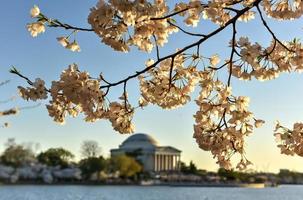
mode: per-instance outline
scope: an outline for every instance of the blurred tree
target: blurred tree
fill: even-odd
[[[110,158],[109,163],[109,171],[112,172],[116,172],[118,171],[120,175],[120,177],[124,178],[129,177],[134,177],[139,173],[142,171],[142,167],[134,158],[124,155],[120,155],[118,156],[114,156]]]
[[[23,146],[25,145],[16,144],[15,139],[11,138],[9,138],[5,145],[6,147],[3,153],[0,158],[1,162],[5,165],[7,165],[15,167],[20,167],[20,166],[28,164],[35,161],[35,156],[31,148],[27,147]]]
[[[101,148],[98,143],[98,142],[91,140],[87,140],[83,141],[83,142],[81,146],[81,150],[80,151],[83,158],[88,158],[97,157],[99,156],[101,152]]]
[[[79,162],[79,167],[81,170],[82,174],[86,179],[90,177],[92,174],[96,173],[99,175],[99,172],[105,169],[106,167],[106,160],[101,156],[99,157],[91,157],[83,159]],[[98,177],[99,180],[99,176]]]
[[[187,167],[186,163],[182,162],[181,163],[181,172],[185,174],[197,174],[198,172],[198,170],[196,166],[193,162],[194,161],[190,161],[189,165]]]
[[[235,171],[231,170],[227,170],[223,168],[219,168],[218,173],[218,174],[222,179],[229,180],[238,180],[239,178],[239,173]]]
[[[51,148],[44,152],[41,152],[37,157],[38,161],[49,166],[61,166],[62,168],[66,168],[69,164],[72,158],[74,158],[74,155],[69,151],[63,148]]]
[[[196,165],[192,162],[194,161],[190,161],[189,167],[189,171],[193,174],[196,174],[198,170],[197,169]]]

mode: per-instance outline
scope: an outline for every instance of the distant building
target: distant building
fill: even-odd
[[[118,149],[111,149],[111,156],[114,156],[124,154],[129,155],[134,157],[143,165],[144,171],[154,172],[173,171],[180,171],[180,157],[181,151],[173,147],[169,146],[159,146],[157,141],[150,136],[149,135],[140,133],[141,134],[135,134],[129,137],[120,145]]]

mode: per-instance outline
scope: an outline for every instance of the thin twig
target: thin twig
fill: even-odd
[[[61,23],[61,22],[57,20],[53,20],[51,24],[47,26],[52,27],[61,27],[66,29],[67,30],[71,30],[86,31],[94,31],[94,29],[84,28],[73,26],[65,23]]]
[[[172,77],[174,65],[174,61],[175,57],[172,57],[171,62],[169,76],[169,90],[170,90],[172,83]]]
[[[157,43],[157,39],[155,35],[153,33],[154,42],[155,40],[156,51],[157,59],[159,60],[160,59],[160,55],[159,48]]]
[[[235,51],[236,37],[236,32],[237,34],[236,27],[236,20],[233,24],[232,28],[233,32],[232,39],[232,44],[231,48],[232,48],[230,57],[229,62],[229,73],[227,85],[230,86],[231,82],[232,69],[233,63],[233,59]]]
[[[192,33],[185,30],[179,26],[175,24],[174,24],[168,20],[167,22],[172,26],[176,27],[177,28],[184,33],[191,36],[204,37],[207,35],[203,34]]]
[[[290,49],[281,42],[276,36],[270,28],[267,23],[263,16],[263,15],[260,9],[259,5],[256,5],[258,12],[260,16],[262,22],[265,27],[269,32],[272,36],[274,40],[275,40],[282,46],[286,49],[291,52],[292,52],[294,51]]]

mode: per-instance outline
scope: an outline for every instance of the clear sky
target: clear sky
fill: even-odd
[[[16,89],[17,85],[27,85],[24,81],[8,73],[10,66],[14,65],[24,74],[32,79],[39,77],[46,80],[48,87],[51,80],[57,80],[62,70],[72,63],[77,63],[81,69],[89,71],[92,75],[96,76],[102,71],[105,77],[111,81],[118,80],[131,74],[136,70],[142,68],[145,61],[156,56],[154,51],[150,55],[134,50],[127,54],[115,52],[101,43],[99,38],[94,33],[79,33],[77,39],[82,49],[81,53],[72,53],[61,47],[56,41],[56,37],[66,35],[70,32],[48,28],[45,33],[34,39],[30,36],[25,27],[31,20],[29,16],[29,10],[35,4],[39,6],[43,13],[52,18],[58,18],[67,23],[83,27],[88,27],[87,18],[90,8],[96,4],[96,0],[83,1],[77,0],[46,1],[28,0],[24,1],[16,0],[2,0],[0,10],[1,27],[0,32],[0,81],[10,79],[10,83],[0,88],[0,101],[17,94]],[[289,126],[298,121],[303,121],[302,84],[302,75],[294,73],[292,74],[284,74],[274,81],[264,82],[251,81],[247,82],[232,80],[232,84],[236,95],[246,95],[251,97],[251,110],[255,113],[256,117],[264,119],[267,123],[261,128],[256,130],[247,141],[247,156],[254,164],[253,169],[264,171],[277,171],[281,168],[288,168],[292,170],[303,171],[303,158],[280,155],[279,150],[276,146],[273,135],[274,121],[278,119],[284,124]],[[13,125],[9,128],[0,128],[0,146],[9,138],[16,138],[17,142],[37,142],[41,144],[41,151],[50,147],[64,147],[79,155],[79,146],[83,140],[90,139],[98,141],[102,147],[104,156],[109,156],[109,149],[117,147],[129,135],[122,135],[112,130],[111,125],[106,121],[99,121],[95,123],[87,123],[82,120],[83,116],[74,119],[69,117],[64,127],[54,123],[43,105],[37,108],[22,111],[19,115],[0,119],[0,123],[8,121]],[[143,110],[138,110],[135,115],[134,120],[137,132],[148,133],[158,140],[160,144],[174,146],[182,150],[182,160],[186,162],[193,160],[201,169],[216,170],[217,166],[210,153],[200,150],[192,137],[194,120],[193,115],[197,109],[196,103],[193,102],[179,109],[170,111],[162,110],[155,106],[149,106]],[[229,54],[227,46],[231,33],[230,29],[218,35],[201,47],[202,55],[209,56],[217,52],[224,60]],[[276,22],[270,21],[270,25],[280,39],[286,40],[302,36],[303,21],[302,19],[291,22]],[[238,35],[248,35],[255,41],[267,45],[271,39],[269,35],[261,25],[259,17],[250,23],[239,23],[238,30]],[[188,37],[179,33],[170,37],[170,44],[161,49],[162,56],[198,39]],[[36,103],[23,101],[19,98],[10,103],[0,105],[0,110],[13,106],[30,106]],[[133,81],[129,86],[129,95],[133,103],[138,97],[138,91],[137,82]],[[202,21],[196,31],[206,31],[215,28],[208,22]],[[118,87],[110,94],[113,98],[122,93],[122,88]],[[220,77],[225,77],[223,72]],[[197,95],[194,93],[193,98]]]

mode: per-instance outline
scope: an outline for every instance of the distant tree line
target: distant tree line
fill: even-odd
[[[18,169],[34,167],[43,165],[42,169],[53,169],[61,171],[61,178],[63,170],[76,169],[81,172],[81,181],[106,181],[110,179],[129,180],[134,181],[151,179],[150,173],[145,172],[141,163],[136,160],[137,155],[141,155],[139,151],[132,154],[122,155],[106,158],[101,153],[101,148],[96,141],[89,140],[83,141],[80,148],[81,158],[76,163],[74,154],[68,150],[62,147],[52,148],[36,153],[34,146],[38,147],[39,145],[31,143],[18,144],[14,139],[9,139],[5,144],[4,150],[0,155],[0,179],[4,176],[1,170],[8,167],[16,171],[10,173],[12,179]],[[262,183],[266,182],[286,184],[303,184],[303,173],[295,172],[284,169],[277,174],[260,172],[248,171],[245,172],[241,171],[228,170],[221,168],[216,172],[210,172],[198,168],[194,162],[190,161],[188,165],[181,161],[180,172],[174,173],[179,175],[177,177],[172,174],[168,173],[163,176],[161,180],[168,181],[185,181],[226,183]],[[170,179],[167,175],[171,175]]]
[[[74,161],[75,155],[68,150],[61,147],[48,149],[36,154],[31,145],[23,144],[17,144],[14,139],[10,139],[5,143],[5,148],[0,157],[0,165],[9,166],[16,168],[18,168],[35,164],[42,164],[51,167],[56,167],[62,169],[73,167],[78,167],[81,171],[82,178],[89,180],[92,176],[96,176],[96,179],[99,180],[102,173],[109,174],[115,174],[121,178],[128,178],[135,179],[143,170],[142,165],[132,157],[128,155],[121,155],[108,158],[104,158],[101,154],[101,148],[96,141],[88,140],[83,142],[80,149],[82,159],[77,162]]]

